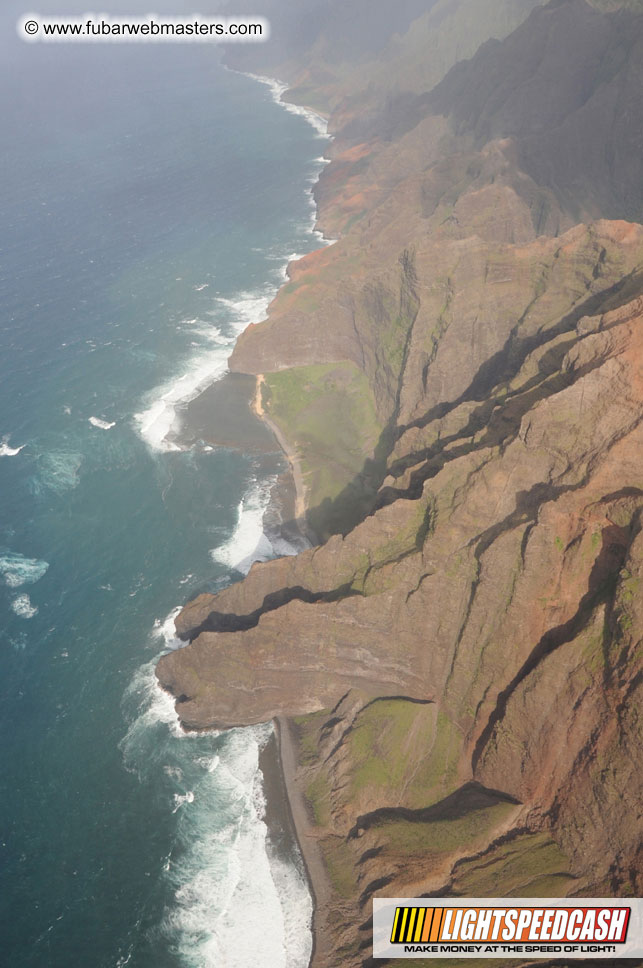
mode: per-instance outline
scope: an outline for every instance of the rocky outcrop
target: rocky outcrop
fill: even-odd
[[[189,603],[177,619],[177,631],[189,644],[159,660],[158,681],[174,695],[185,728],[226,727],[278,718],[286,751],[288,781],[301,809],[297,831],[323,882],[316,912],[316,967],[370,965],[370,901],[375,893],[531,896],[640,894],[643,887],[639,755],[641,745],[643,514],[643,227],[630,220],[602,219],[581,223],[558,174],[550,181],[524,162],[522,147],[534,133],[542,58],[557,64],[554,23],[577,22],[591,49],[609,50],[610,81],[637,74],[631,59],[642,18],[630,18],[627,45],[613,47],[627,15],[599,13],[580,0],[558,0],[531,17],[536,54],[530,63],[524,33],[492,46],[495,62],[520,50],[525,101],[516,77],[497,106],[486,48],[430,95],[407,100],[414,122],[384,139],[351,144],[350,96],[340,109],[341,132],[319,193],[322,223],[343,232],[337,245],[294,265],[267,321],[245,332],[233,354],[232,368],[267,376],[273,395],[263,402],[289,435],[287,400],[319,399],[321,382],[339,395],[320,466],[346,437],[340,413],[367,413],[354,400],[367,395],[381,436],[364,447],[364,468],[352,479],[334,480],[325,515],[343,502],[357,508],[354,522],[299,556],[255,565],[244,581]],[[551,107],[572,127],[593,96],[583,64],[575,64],[569,99]],[[294,443],[309,462],[316,460],[302,433]],[[529,103],[520,132],[505,127]],[[599,216],[612,203],[598,191],[593,200]],[[480,105],[479,124],[471,125],[467,99]],[[441,101],[454,89],[463,92],[451,111]],[[591,184],[591,163],[574,184]],[[561,172],[549,143],[550,172]]]

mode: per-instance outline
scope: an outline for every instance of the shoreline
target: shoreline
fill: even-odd
[[[285,794],[285,802],[299,850],[312,902],[312,917],[311,926],[312,944],[309,968],[315,964],[316,956],[320,954],[317,920],[321,912],[327,905],[332,893],[330,882],[311,824],[305,799],[296,781],[297,761],[297,753],[289,722],[285,717],[275,717],[274,723],[277,751],[277,763],[282,777]]]
[[[297,749],[288,721],[281,716],[273,720],[275,738],[273,755],[269,747],[261,753],[260,764],[267,800],[266,823],[276,851],[288,830],[299,855],[312,905],[311,922],[311,952],[307,968],[315,964],[320,954],[318,924],[320,913],[326,908],[332,893],[329,878],[315,836],[304,796],[297,783]],[[283,478],[277,480],[273,491],[279,491],[286,506],[294,497],[293,521],[294,529],[308,546],[314,547],[321,543],[308,524],[306,516],[306,488],[301,460],[281,430],[267,414],[262,404],[262,388],[265,382],[264,374],[257,374],[255,378],[254,392],[248,401],[250,411],[264,430],[274,439],[288,463],[294,494]],[[200,413],[203,423],[193,436],[192,443],[198,439],[205,440],[212,445],[234,446],[233,442],[220,432],[211,435],[212,408],[207,408],[222,390],[225,377],[236,377],[242,394],[242,375],[229,372],[207,386],[187,405],[186,412]],[[316,112],[282,99],[289,86],[278,80],[241,71],[244,75],[269,88],[274,101],[288,111],[302,116],[319,135],[330,143],[333,139],[327,130],[327,120]],[[319,238],[323,249],[337,241],[327,238],[317,227],[317,207],[314,196],[314,187],[319,179],[319,173],[309,190],[314,209],[310,233]],[[287,284],[290,259],[284,267],[284,279],[277,291]],[[272,495],[266,513],[272,506],[280,507],[280,500]],[[253,437],[254,447],[263,448]],[[330,159],[324,157],[324,163],[330,163]]]
[[[320,952],[319,943],[318,920],[331,895],[331,890],[327,872],[313,834],[304,797],[296,782],[297,753],[288,722],[284,717],[276,717],[273,721],[275,731],[277,768],[283,785],[285,809],[290,819],[295,841],[299,851],[312,903],[311,934],[312,945],[308,968],[314,965]],[[295,489],[295,525],[301,534],[313,547],[319,544],[306,519],[306,492],[301,461],[280,429],[265,412],[262,401],[262,389],[265,382],[264,373],[256,374],[255,392],[251,404],[251,411],[273,435],[289,464]],[[333,137],[328,132],[328,120],[315,112],[283,100],[283,95],[290,86],[274,78],[250,74],[253,79],[269,87],[275,101],[287,110],[302,114],[313,128],[331,144]],[[311,231],[317,234],[325,245],[332,245],[335,240],[327,239],[317,227],[318,210],[314,194],[314,186],[319,180],[319,175],[310,190],[315,212]],[[285,268],[284,286],[288,280],[288,263]]]
[[[262,389],[265,384],[265,378],[263,374],[258,374],[256,378],[255,393],[251,403],[251,409],[253,413],[272,433],[285,456],[289,464],[295,489],[294,522],[301,534],[313,546],[320,543],[310,528],[306,516],[306,491],[301,460],[280,429],[267,414],[262,404]]]

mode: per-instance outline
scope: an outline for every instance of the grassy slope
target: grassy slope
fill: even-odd
[[[264,405],[270,416],[284,432],[300,456],[307,494],[306,498],[313,527],[319,523],[320,515],[314,510],[335,501],[333,530],[343,530],[341,503],[336,501],[342,492],[363,470],[365,462],[373,455],[381,430],[376,415],[372,392],[366,378],[354,364],[347,361],[293,368],[267,375]],[[359,484],[354,485],[354,494],[359,497]]]

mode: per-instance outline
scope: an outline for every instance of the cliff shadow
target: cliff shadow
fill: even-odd
[[[341,491],[334,499],[326,498],[317,506],[307,509],[306,516],[309,526],[321,542],[336,534],[345,535],[371,514],[376,505],[379,491],[387,473],[388,460],[395,442],[395,432],[396,422],[393,416],[380,435],[372,458],[367,459],[358,473]]]

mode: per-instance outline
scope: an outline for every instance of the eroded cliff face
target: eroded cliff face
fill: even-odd
[[[600,220],[578,224],[560,183],[526,173],[516,138],[493,135],[485,142],[444,113],[424,116],[392,140],[353,145],[339,137],[320,195],[322,221],[343,233],[337,245],[296,263],[266,322],[247,330],[232,356],[236,369],[272,374],[273,408],[288,390],[314,395],[337,363],[360,375],[333,383],[347,413],[359,393],[367,394],[382,435],[363,444],[365,467],[358,480],[337,480],[319,521],[327,523],[340,503],[358,509],[353,523],[301,556],[255,565],[244,581],[189,603],[177,619],[177,631],[190,645],[160,659],[159,682],[177,697],[177,710],[186,728],[227,727],[279,718],[291,791],[307,812],[298,827],[317,891],[315,965],[367,966],[370,962],[370,900],[375,893],[412,896],[429,892],[513,896],[640,894],[643,887],[641,820],[643,499],[643,227],[628,220]],[[562,0],[540,14],[580,15],[595,44],[594,8],[587,21],[584,0]],[[304,459],[315,465],[305,439],[293,440]],[[271,415],[289,432],[287,407]],[[342,440],[334,420],[327,439]]]
[[[546,339],[526,356],[509,390],[498,399],[488,424],[473,434],[468,400],[422,427],[423,447],[400,477],[391,476],[381,494],[387,502],[350,533],[298,557],[255,566],[244,582],[189,604],[176,623],[181,635],[196,636],[189,647],[160,660],[158,678],[178,697],[181,720],[190,728],[259,722],[279,715],[295,719],[302,785],[342,914],[331,907],[318,915],[337,943],[338,922],[357,943],[365,903],[378,888],[394,895],[448,889],[521,894],[640,892],[640,776],[641,606],[643,467],[643,300],[639,298],[611,311],[579,319],[571,333]],[[517,851],[523,855],[511,878],[506,870]],[[643,233],[637,229],[635,247],[643,258]]]

